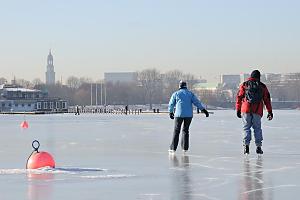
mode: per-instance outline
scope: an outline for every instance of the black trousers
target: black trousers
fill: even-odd
[[[172,142],[170,146],[170,150],[174,150],[176,151],[178,144],[179,140],[179,136],[181,129],[182,124],[183,122],[183,126],[181,138],[181,146],[183,150],[188,150],[189,146],[189,127],[191,123],[192,119],[192,117],[180,118],[182,117],[175,117],[175,123],[173,135]]]

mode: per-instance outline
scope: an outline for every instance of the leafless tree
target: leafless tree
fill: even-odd
[[[143,91],[145,99],[145,103],[149,103],[150,107],[151,110],[153,105],[153,100],[156,94],[157,96],[159,92],[158,90],[162,83],[161,75],[158,70],[154,69],[147,69],[142,71],[138,73],[138,79],[140,82],[143,89]]]
[[[183,80],[187,82],[188,84],[188,86],[190,89],[191,90],[195,89],[193,87],[198,81],[196,77],[192,74],[190,73],[186,73],[188,74],[183,74],[181,80]]]
[[[7,83],[7,79],[3,77],[1,77],[0,80],[0,84],[4,84]]]
[[[91,83],[94,81],[90,78],[86,77],[80,77],[79,80],[80,85],[87,83]]]
[[[172,93],[178,89],[178,85],[180,80],[182,79],[183,75],[183,73],[181,71],[177,70],[173,70],[165,73],[163,77],[164,87],[164,95],[167,101],[169,99]]]
[[[67,86],[71,88],[71,89],[75,89],[79,88],[80,84],[80,82],[79,78],[78,78],[74,76],[70,76],[67,80]]]
[[[17,79],[16,82],[16,84],[21,86],[25,88],[30,88],[32,86],[30,82],[31,81],[28,81],[24,79]]]
[[[33,79],[31,83],[32,83],[33,87],[37,86],[35,85],[40,85],[44,83],[40,80],[42,79],[36,78],[34,79]]]

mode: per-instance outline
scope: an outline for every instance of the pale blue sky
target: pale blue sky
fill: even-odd
[[[263,72],[293,72],[300,71],[300,13],[300,1],[284,0],[193,0],[118,0],[95,1],[61,0],[11,0],[7,1],[1,0],[0,15],[0,77],[11,79],[13,75],[30,80],[37,78],[45,79],[46,59],[49,49],[53,50],[55,71],[57,80],[62,76],[64,80],[70,75],[91,77],[95,80],[102,78],[103,72],[114,71],[134,71],[154,67],[164,72],[171,69],[177,69],[210,79],[216,78],[221,73],[234,73],[249,72],[256,67]]]

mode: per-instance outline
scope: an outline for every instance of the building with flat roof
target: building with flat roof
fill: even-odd
[[[287,74],[282,74],[281,76],[281,80],[282,82],[291,81],[296,81],[300,80],[300,73],[285,73]]]
[[[48,97],[48,93],[40,90],[23,88],[19,86],[15,85],[4,84],[0,86],[0,112],[68,112],[68,106],[67,101],[59,98]]]
[[[222,87],[229,88],[234,88],[238,87],[238,86],[240,83],[240,75],[224,75],[224,74],[220,76],[220,82]]]
[[[112,83],[121,82],[137,82],[138,78],[137,72],[108,72],[104,73],[104,78],[105,82],[114,82]]]
[[[240,76],[240,83],[242,83],[248,79],[249,77],[250,79],[250,74],[248,73],[241,73]]]
[[[281,76],[281,74],[267,73],[265,74],[266,80],[266,81],[271,82],[279,82],[281,79],[282,74]]]
[[[245,81],[249,78],[250,78],[250,74],[248,73],[241,73],[240,76],[240,83],[244,82]],[[266,75],[265,74],[261,74],[260,81],[265,82],[266,80]]]

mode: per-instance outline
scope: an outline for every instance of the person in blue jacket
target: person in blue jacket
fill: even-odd
[[[191,123],[193,115],[193,105],[195,105],[199,110],[207,116],[205,117],[209,117],[209,113],[208,112],[203,106],[201,102],[195,95],[195,94],[187,89],[187,83],[184,81],[180,81],[179,86],[179,90],[173,93],[170,99],[168,109],[170,118],[173,119],[175,118],[175,123],[172,141],[169,151],[171,153],[175,153],[176,150],[178,145],[179,140],[179,136],[182,124],[183,122],[183,126],[181,140],[181,145],[183,152],[187,151],[189,147],[189,127]],[[175,110],[175,116],[174,113],[174,108]]]

